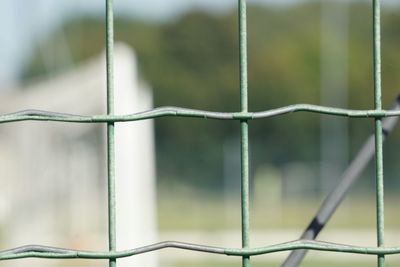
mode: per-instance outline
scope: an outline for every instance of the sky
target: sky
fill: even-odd
[[[65,1],[43,0],[2,0],[2,7],[0,10],[0,41],[2,49],[0,49],[0,83],[11,85],[16,82],[18,74],[22,66],[28,59],[32,48],[47,34],[60,25],[65,17],[81,13],[86,14],[104,14],[104,0],[69,0]],[[201,8],[216,12],[225,10],[235,5],[238,0],[126,0],[114,0],[115,15],[122,14],[134,16],[138,18],[158,21],[172,18],[191,8]],[[270,3],[274,0],[250,0],[250,2],[259,2]],[[280,0],[279,4],[286,4],[297,0]]]
[[[1,45],[0,54],[0,83],[5,84],[12,84],[15,82],[22,65],[28,60],[32,48],[45,36],[55,28],[60,25],[65,17],[80,13],[97,14],[101,15],[104,14],[104,0],[68,0],[64,1],[46,0],[2,0],[2,7],[0,10],[0,41]],[[172,18],[192,8],[202,8],[214,12],[223,11],[236,5],[238,0],[125,0],[114,0],[115,13],[134,16],[138,18],[158,21]],[[247,3],[255,3],[271,5],[286,5],[306,0],[248,0]],[[385,3],[398,3],[398,0],[386,0]]]

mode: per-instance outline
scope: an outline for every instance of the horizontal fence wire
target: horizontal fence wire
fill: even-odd
[[[177,107],[162,107],[132,114],[120,115],[114,115],[113,53],[114,35],[113,0],[105,0],[106,6],[106,41],[107,87],[107,115],[93,115],[89,116],[61,113],[39,110],[26,110],[0,115],[0,124],[24,121],[47,121],[77,123],[103,123],[107,125],[108,187],[108,197],[109,251],[87,251],[36,245],[29,245],[0,251],[0,260],[6,260],[26,258],[71,259],[109,259],[109,266],[116,267],[116,259],[159,250],[169,248],[188,250],[200,252],[242,257],[244,267],[250,267],[250,256],[262,255],[276,252],[297,250],[301,249],[334,252],[374,255],[378,255],[378,267],[385,267],[384,256],[391,254],[400,254],[400,247],[384,247],[384,238],[383,158],[382,153],[382,121],[384,117],[400,116],[400,110],[383,110],[381,100],[380,4],[380,0],[373,0],[373,36],[374,94],[375,110],[353,110],[307,104],[298,104],[257,112],[248,112],[247,49],[246,0],[238,0],[240,63],[240,99],[241,107],[240,112],[216,112]],[[355,118],[373,118],[375,122],[375,147],[377,226],[377,247],[354,246],[310,240],[300,240],[257,248],[252,248],[249,243],[249,173],[248,126],[250,120],[279,116],[294,112],[305,112]],[[116,251],[115,220],[115,183],[114,132],[114,123],[153,119],[161,117],[186,117],[223,120],[236,120],[240,122],[241,128],[241,155],[242,199],[241,203],[242,217],[242,248],[235,248],[217,247],[172,241],[168,241],[122,251]]]
[[[53,121],[64,122],[87,123],[125,122],[152,119],[163,117],[186,117],[221,120],[247,120],[267,118],[297,112],[305,112],[353,118],[379,118],[396,116],[400,116],[400,110],[362,110],[346,109],[308,104],[295,104],[265,111],[255,112],[217,112],[194,109],[178,107],[161,107],[146,111],[131,114],[121,115],[80,115],[52,112],[40,110],[26,110],[0,115],[0,123],[6,123],[30,120],[31,121]]]
[[[168,248],[173,248],[208,253],[242,257],[262,255],[268,254],[276,252],[289,251],[297,249],[304,249],[317,251],[336,252],[371,255],[391,255],[400,253],[400,247],[371,247],[355,246],[318,241],[306,240],[297,240],[289,242],[263,247],[251,248],[235,248],[217,247],[173,241],[160,242],[155,244],[122,251],[87,251],[53,247],[36,245],[30,245],[2,251],[0,251],[0,260],[4,260],[28,258],[41,258],[64,259],[118,259]]]
[[[299,249],[304,249],[317,251],[336,252],[356,254],[375,255],[391,255],[400,253],[400,247],[369,247],[345,245],[327,242],[307,240],[298,240],[289,242],[264,247],[250,248],[231,248],[202,245],[173,241],[160,242],[155,244],[122,251],[106,251],[108,252],[78,250],[45,246],[35,245],[24,246],[8,250],[0,251],[0,260],[6,260],[28,258],[41,258],[64,259],[115,259],[127,257],[168,248],[173,248],[208,253],[242,257],[262,255],[278,252],[289,251]]]

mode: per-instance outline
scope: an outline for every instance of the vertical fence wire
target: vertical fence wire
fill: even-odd
[[[242,236],[242,247],[247,248],[250,246],[249,241],[249,148],[248,125],[248,120],[240,120],[241,134],[241,208],[242,220],[241,224]],[[239,31],[240,63],[240,104],[242,113],[248,113],[248,88],[247,65],[247,15],[246,0],[239,0],[238,14],[239,18]],[[245,255],[242,259],[242,267],[250,267],[250,257]]]
[[[375,141],[376,153],[375,157],[376,179],[376,201],[377,233],[377,241],[378,247],[384,247],[384,188],[383,165],[383,156],[382,123],[382,118],[379,117],[375,119]],[[381,11],[380,0],[373,0],[373,58],[374,94],[375,110],[382,110],[381,91],[381,32],[380,15]],[[385,258],[384,253],[378,256],[378,267],[385,267]]]
[[[115,190],[115,151],[114,134],[115,126],[114,122],[107,122],[107,165],[108,199],[108,229],[109,249],[110,253],[116,250],[116,225]],[[106,0],[106,64],[107,86],[107,115],[114,115],[114,70],[113,66],[114,62],[113,54],[114,42],[114,25],[113,4],[113,0]],[[112,257],[109,261],[109,267],[116,267],[116,259]]]

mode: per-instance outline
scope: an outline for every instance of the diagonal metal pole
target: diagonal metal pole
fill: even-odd
[[[343,174],[338,185],[328,194],[315,216],[301,236],[301,239],[310,240],[314,240],[325,226],[338,207],[343,201],[352,185],[358,180],[362,171],[363,171],[374,155],[375,151],[375,136],[373,133],[367,140],[354,159]],[[282,265],[282,267],[297,267],[301,263],[307,252],[307,250],[294,250],[289,255]],[[399,117],[388,117],[383,119],[382,124],[383,141],[397,124]],[[400,94],[391,108],[391,110],[400,110]]]

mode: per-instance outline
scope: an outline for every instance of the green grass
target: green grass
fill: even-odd
[[[240,231],[240,203],[238,199],[226,204],[222,196],[211,195],[197,193],[191,190],[176,190],[168,193],[160,192],[158,202],[159,227],[161,232],[176,231],[195,231],[212,233],[223,230],[229,230]],[[291,201],[273,202],[259,197],[252,200],[251,209],[251,230],[268,230],[303,229],[308,223],[320,205],[321,200],[297,199]],[[326,230],[340,229],[347,230],[368,230],[375,231],[375,198],[371,197],[360,198],[350,198],[344,201],[330,221]],[[376,267],[376,257],[333,253],[327,258],[313,258],[312,254],[307,258],[300,267]],[[177,258],[175,262],[164,262],[161,256],[161,266],[178,267],[241,267],[240,258],[217,258],[213,260],[206,256],[203,258],[199,255],[198,261]],[[400,215],[397,204],[400,199],[396,198],[387,198],[385,209],[386,219],[385,224],[387,230],[397,230],[400,223]],[[254,256],[251,267],[279,267],[281,263],[276,257],[267,256]],[[395,267],[400,266],[400,256],[387,256],[386,267]],[[349,258],[341,258],[345,256]]]
[[[196,194],[194,191],[180,191],[168,194],[160,193],[158,205],[159,226],[161,231],[168,230],[201,230],[206,231],[234,229],[240,228],[240,203],[238,199],[226,204],[222,196]],[[252,202],[250,213],[251,218],[251,229],[255,230],[301,228],[306,226],[319,207],[321,200],[315,199],[310,200],[304,199],[298,199],[290,201],[272,202],[258,198]],[[329,229],[375,229],[375,201],[373,197],[368,198],[355,198],[345,200],[331,220],[328,225]],[[387,199],[385,206],[385,223],[386,229],[397,229],[400,224],[400,215],[397,204],[399,201],[397,198]]]

